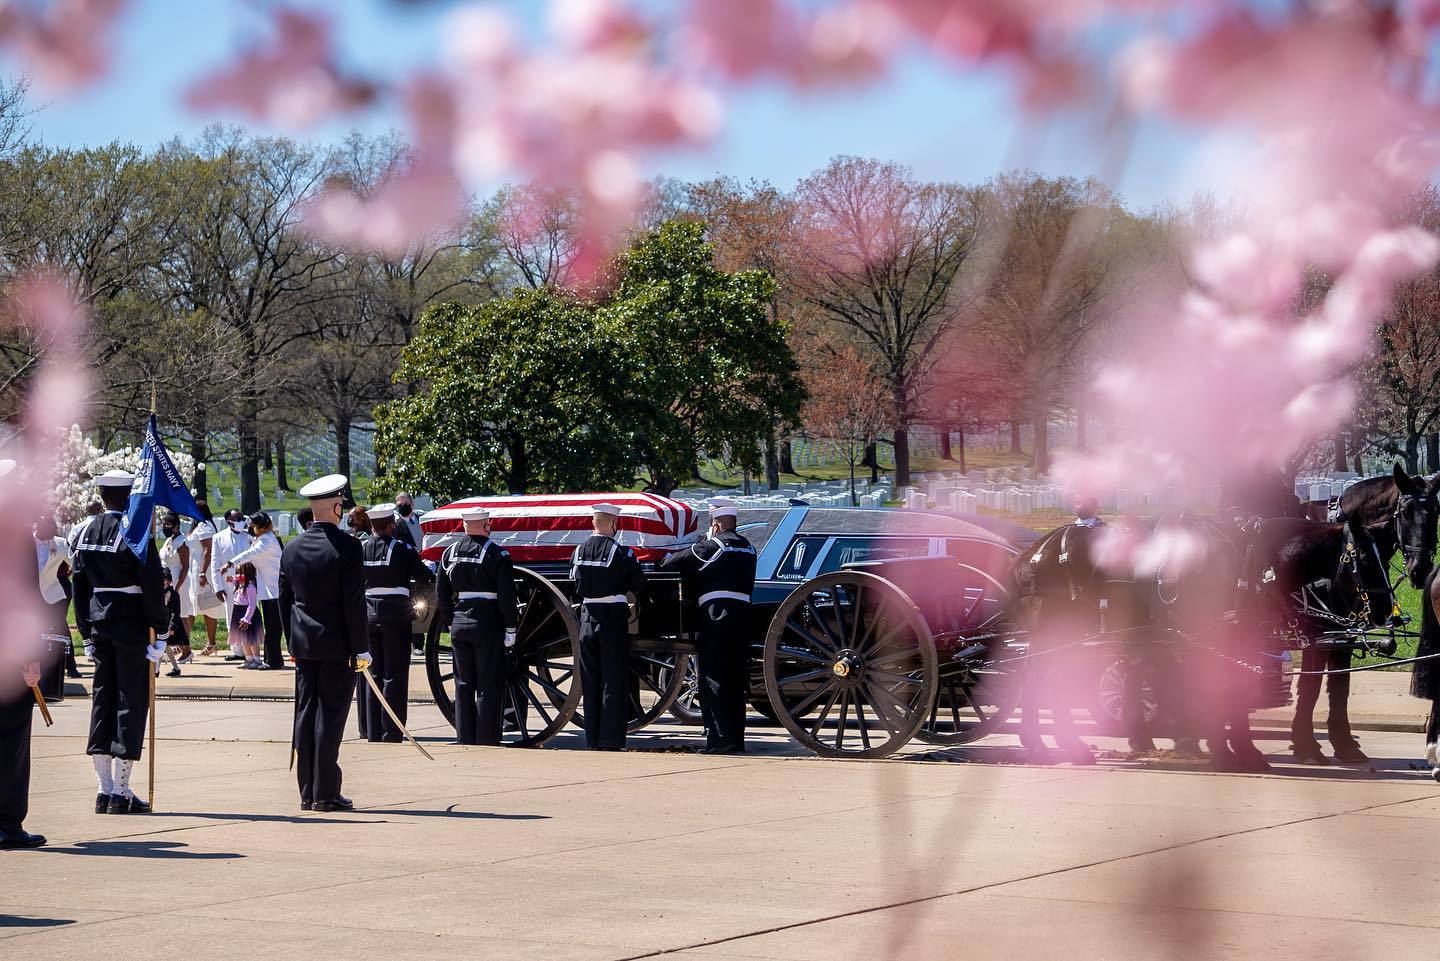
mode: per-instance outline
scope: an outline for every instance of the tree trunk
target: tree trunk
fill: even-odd
[[[894,431],[895,484],[897,490],[902,487],[910,485],[910,456],[908,432],[908,428],[897,424]]]
[[[240,509],[248,515],[260,510],[259,453],[259,440],[255,433],[254,420],[243,414],[238,429],[241,457],[241,498]]]
[[[1036,475],[1047,474],[1050,468],[1048,442],[1048,404],[1041,403],[1033,415],[1032,424],[1033,433],[1032,444],[1034,452],[1033,459],[1033,469]]]
[[[527,493],[528,485],[528,454],[524,437],[520,435],[511,435],[508,441],[507,446],[510,459],[510,466],[506,481],[508,493],[512,495],[522,495]]]
[[[275,469],[277,481],[277,490],[289,491],[290,487],[288,483],[285,440],[282,434],[275,439]]]
[[[872,485],[878,483],[879,479],[878,446],[878,442],[868,444],[865,450],[865,460],[862,460],[862,466],[868,466],[871,472],[870,481]]]
[[[262,442],[262,446],[264,471],[268,474],[274,473],[273,446],[271,440],[267,439]]]
[[[950,433],[951,429],[949,425],[942,425],[939,435],[940,443],[940,457],[944,460],[953,460],[952,454]]]
[[[1022,455],[1024,452],[1022,447],[1021,430],[1021,423],[1018,417],[1010,421],[1011,437],[1010,453],[1013,455]]]
[[[1360,438],[1352,438],[1353,459],[1353,470],[1357,475],[1364,476],[1364,469],[1362,451],[1363,444]]]
[[[1427,462],[1426,469],[1427,473],[1433,473],[1440,469],[1440,433],[1429,433],[1426,438],[1426,446]]]
[[[959,471],[963,473],[967,471],[965,452],[965,447],[966,441],[964,424],[956,426],[958,442],[957,448],[958,454],[957,462]]]
[[[336,472],[350,477],[351,465],[350,436],[351,420],[347,417],[337,417],[332,425],[335,432],[337,449],[336,462]],[[348,495],[349,490],[347,486],[346,507],[352,506],[353,502]]]
[[[199,466],[205,464],[206,446],[204,434],[197,431],[192,436],[190,443],[190,454],[197,466],[192,481],[193,496],[198,500],[208,500],[208,489],[206,471]]]
[[[1083,450],[1086,446],[1086,430],[1085,407],[1082,405],[1077,405],[1075,413],[1076,421],[1076,447]]]
[[[792,458],[792,439],[788,436],[781,439],[779,446],[779,472],[782,474],[796,474]]]
[[[1407,431],[1405,446],[1405,460],[1406,470],[1412,474],[1419,473],[1419,451],[1420,435]]]
[[[750,471],[748,467],[743,469],[743,493],[748,496],[752,493],[752,484]]]
[[[765,438],[764,455],[764,466],[767,485],[771,491],[778,489],[780,482],[780,467],[778,457],[777,441],[774,433],[770,431]]]
[[[853,448],[851,448],[849,458],[849,485],[851,506],[854,507],[858,506],[858,500],[856,490],[856,477],[855,470],[856,464],[854,456]]]

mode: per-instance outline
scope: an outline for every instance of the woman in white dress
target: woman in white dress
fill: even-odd
[[[190,583],[194,569],[189,545],[186,536],[181,530],[180,517],[175,513],[167,510],[161,518],[161,532],[164,537],[159,553],[162,564],[168,569],[173,589],[179,600],[181,619],[188,629],[193,620],[194,610],[190,587]],[[189,664],[192,654],[189,645],[176,645],[175,654],[180,664]]]
[[[190,599],[191,609],[195,618],[203,620],[207,641],[204,653],[208,655],[216,654],[217,617],[225,617],[225,605],[209,582],[212,554],[212,540],[217,532],[213,517],[206,501],[198,498],[196,503],[201,515],[188,534],[188,540],[192,550],[192,570],[195,574],[190,579],[187,592]]]

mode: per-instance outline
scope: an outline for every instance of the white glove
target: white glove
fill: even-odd
[[[146,647],[146,657],[153,663],[158,665],[164,655],[166,648],[166,644],[162,641],[159,641]]]
[[[506,630],[504,638],[504,647],[509,648],[514,647],[517,641],[517,632],[514,630]]]
[[[87,658],[93,659],[95,654],[95,648],[94,644],[86,643],[83,650],[84,654]]]

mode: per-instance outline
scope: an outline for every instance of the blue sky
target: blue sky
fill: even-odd
[[[1104,144],[1090,119],[1070,116],[1046,123],[1027,122],[1014,102],[1003,72],[959,70],[915,53],[879,85],[800,96],[773,84],[745,88],[729,101],[726,133],[706,151],[654,158],[650,172],[691,179],[721,174],[769,180],[785,188],[841,152],[904,162],[925,178],[977,182],[1015,165],[1053,174],[1104,174]],[[261,5],[232,0],[135,0],[122,29],[116,67],[106,84],[60,101],[36,90],[35,136],[51,146],[84,146],[119,140],[150,146],[177,136],[192,137],[211,121],[237,119],[193,114],[179,100],[187,80],[224,61],[241,40],[265,34]],[[447,11],[457,4],[443,0],[403,3],[396,0],[346,0],[341,45],[348,63],[369,73],[399,77],[407,68],[434,62]],[[1182,201],[1209,183],[1198,163],[1205,155],[1194,133],[1151,122],[1139,127],[1123,170],[1105,178],[1131,203],[1143,208],[1168,199]],[[354,126],[373,134],[404,125],[394,113],[384,110],[305,133],[312,139],[333,142]],[[535,25],[539,3],[532,0],[501,2]]]

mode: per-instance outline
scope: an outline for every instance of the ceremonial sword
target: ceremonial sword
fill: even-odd
[[[419,752],[430,760],[435,760],[433,756],[413,737],[391,707],[368,669],[368,666],[356,667],[357,672],[362,674],[381,706],[396,726]]]

